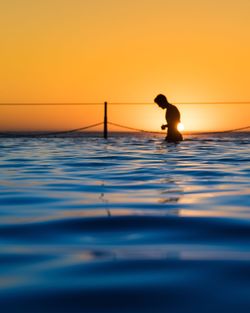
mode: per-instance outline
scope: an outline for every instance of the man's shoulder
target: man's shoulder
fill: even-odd
[[[178,108],[174,105],[172,103],[170,109],[174,111],[178,111],[179,112]]]

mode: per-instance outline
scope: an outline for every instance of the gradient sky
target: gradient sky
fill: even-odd
[[[106,100],[112,102],[151,102],[158,93],[165,93],[171,102],[214,101],[250,101],[249,85],[250,65],[250,0],[244,0],[116,0],[44,0],[40,1],[28,0],[0,0],[0,102],[102,102]],[[58,129],[75,127],[102,121],[102,107],[56,107],[0,107],[0,129]],[[182,120],[188,130],[217,130],[244,126],[249,124],[250,109],[249,105],[181,105]],[[112,107],[108,112],[111,121],[136,127],[156,130],[164,121],[164,112],[152,104],[138,107]]]

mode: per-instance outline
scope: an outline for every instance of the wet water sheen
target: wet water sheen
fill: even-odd
[[[164,143],[161,137],[130,134],[116,135],[106,141],[96,136],[73,138],[0,138],[0,312],[55,313],[72,313],[76,312],[99,313],[217,312],[250,312],[250,135],[238,134],[188,137],[186,141],[178,145]]]

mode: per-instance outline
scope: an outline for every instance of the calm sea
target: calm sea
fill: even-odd
[[[160,136],[128,134],[114,135],[106,141],[96,135],[70,138],[0,138],[0,312],[51,313],[157,313],[250,312],[250,133],[224,135],[190,136],[179,145],[165,143]]]

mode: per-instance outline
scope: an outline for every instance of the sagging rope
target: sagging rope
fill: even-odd
[[[122,128],[136,131],[146,133],[165,134],[162,132],[152,131],[148,131],[131,127],[122,125],[120,124],[109,122],[107,123],[109,124],[118,127]],[[223,131],[211,132],[207,132],[199,133],[199,135],[212,134],[219,134],[235,132],[239,131],[244,130],[250,129],[250,126],[247,126],[245,127],[234,129]]]
[[[246,127],[239,128],[223,131],[209,132],[205,132],[199,133],[199,135],[216,134],[223,134],[235,132],[245,130],[250,129],[250,126],[246,126]]]
[[[70,130],[54,132],[33,133],[24,134],[24,133],[12,133],[7,132],[3,133],[4,132],[0,133],[0,136],[15,137],[42,137],[53,136],[72,133],[81,131],[96,127],[104,124],[101,122],[99,123],[98,123]],[[108,124],[114,126],[125,129],[132,130],[138,132],[156,134],[164,134],[164,132],[153,131],[149,131],[132,127],[119,124],[118,123],[108,122]],[[240,128],[223,131],[211,132],[205,132],[199,133],[197,134],[201,135],[224,134],[250,129],[250,126]]]
[[[72,133],[88,129],[93,128],[99,126],[103,124],[103,122],[101,122],[99,123],[93,124],[88,126],[75,129],[63,131],[56,132],[52,132],[48,134],[46,134],[46,136],[49,135],[58,135],[63,134]]]
[[[64,134],[72,133],[88,129],[93,128],[99,126],[103,124],[103,122],[99,123],[98,123],[75,129],[63,131],[53,132],[38,133],[28,134],[8,133],[0,133],[1,136],[16,137],[41,137],[46,136],[44,137],[50,136],[54,136]]]
[[[108,124],[118,127],[130,130],[132,130],[145,133],[152,133],[159,134],[163,134],[162,132],[152,131],[148,131],[144,130],[131,127],[122,125],[120,124],[109,122],[108,123]]]

